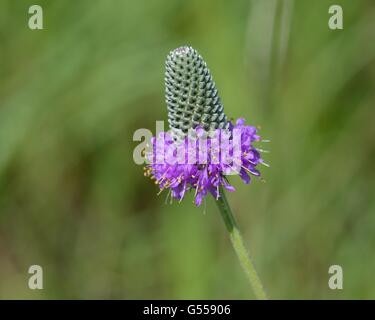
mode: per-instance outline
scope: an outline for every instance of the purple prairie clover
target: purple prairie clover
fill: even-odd
[[[146,156],[149,163],[145,169],[145,174],[155,180],[161,190],[169,190],[171,197],[181,201],[189,190],[194,190],[195,204],[200,206],[204,197],[210,192],[217,200],[220,196],[220,185],[229,191],[235,191],[234,187],[229,183],[226,176],[237,174],[248,185],[252,176],[260,176],[257,166],[262,160],[258,151],[252,143],[261,140],[255,127],[246,125],[244,119],[238,119],[235,124],[229,123],[229,129],[215,129],[211,135],[204,134],[205,130],[200,127],[191,130],[192,134],[187,135],[180,141],[176,141],[171,132],[162,132],[158,138],[154,137],[151,142],[151,152]],[[234,133],[239,134],[238,156],[234,156],[236,145],[233,140]],[[223,138],[230,136],[227,140]]]
[[[170,193],[171,197],[181,201],[189,190],[194,190],[195,203],[198,207],[202,203],[202,199],[210,192],[215,199],[219,199],[221,187],[234,192],[234,187],[227,181],[227,176],[237,174],[245,183],[249,183],[252,176],[260,176],[257,166],[262,160],[258,151],[252,143],[260,140],[255,127],[246,125],[244,119],[238,119],[235,124],[228,120],[212,77],[206,63],[196,50],[188,46],[184,46],[171,51],[167,57],[165,77],[166,97],[170,130],[152,139],[149,152],[146,156],[148,163],[145,169],[145,175],[155,179],[155,183],[159,185],[161,191],[167,189]]]
[[[167,57],[165,79],[168,120],[170,130],[159,134],[151,139],[146,155],[147,164],[145,168],[145,175],[151,177],[159,187],[160,191],[167,190],[171,200],[176,199],[180,202],[189,191],[194,192],[195,206],[200,206],[203,199],[210,193],[214,198],[224,222],[237,256],[253,289],[256,299],[268,299],[265,290],[247,251],[242,237],[226,197],[225,190],[234,191],[234,187],[227,180],[227,175],[238,175],[247,185],[250,181],[252,176],[260,176],[257,166],[261,163],[265,164],[258,153],[263,150],[255,148],[252,144],[261,140],[254,126],[246,125],[244,119],[240,118],[234,123],[228,120],[212,77],[206,63],[196,50],[188,46],[184,46],[171,51]]]

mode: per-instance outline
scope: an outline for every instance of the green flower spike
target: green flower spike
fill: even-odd
[[[227,128],[228,124],[224,109],[214,82],[206,63],[196,50],[191,47],[184,46],[171,51],[167,57],[166,62],[165,82],[166,90],[166,101],[168,109],[168,121],[172,132],[186,135],[189,129],[201,125],[205,130],[221,128]]]

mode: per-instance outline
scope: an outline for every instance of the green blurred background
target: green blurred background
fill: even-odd
[[[209,64],[229,118],[245,117],[249,123],[261,126],[261,136],[272,141],[262,147],[272,151],[264,157],[272,168],[261,168],[266,184],[255,179],[250,186],[244,185],[237,176],[230,179],[238,191],[228,196],[260,275],[271,298],[310,299],[375,298],[375,199],[374,195],[375,125],[375,4],[374,0],[318,1],[301,0],[201,1],[126,1],[114,0],[84,1],[0,0],[0,298],[116,298],[127,299],[148,298],[245,299],[254,297],[236,258],[213,200],[208,198],[206,210],[193,206],[191,194],[180,204],[165,205],[165,195],[156,196],[158,190],[133,161],[133,132],[140,127],[155,131],[155,120],[166,120],[163,77],[165,56],[176,47],[187,44],[197,49]],[[28,27],[28,7],[37,3],[44,8],[44,31],[31,31]],[[344,11],[344,30],[328,29],[328,9],[331,4],[341,4]],[[344,289],[333,291],[328,288],[328,267],[335,264],[341,265],[344,272]],[[28,267],[34,264],[42,265],[44,273],[44,290],[28,289]]]

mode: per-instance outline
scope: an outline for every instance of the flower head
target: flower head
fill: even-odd
[[[227,117],[225,115],[223,106],[211,74],[206,63],[196,50],[191,47],[185,46],[171,51],[167,57],[166,62],[165,82],[166,92],[166,102],[168,110],[168,119],[169,125],[173,134],[178,136],[186,134],[190,128],[194,128],[199,125],[205,130],[228,127]]]
[[[171,197],[181,201],[188,190],[194,190],[195,203],[198,207],[209,192],[216,198],[220,197],[220,185],[229,191],[235,191],[234,187],[227,180],[228,175],[238,174],[247,185],[250,181],[251,175],[260,176],[257,166],[262,160],[258,151],[252,143],[260,140],[256,127],[245,125],[244,119],[238,119],[233,126],[230,122],[229,130],[217,129],[212,132],[211,136],[202,134],[202,128],[198,127],[191,131],[194,135],[186,135],[182,141],[176,142],[171,132],[162,132],[159,137],[152,139],[152,151],[146,156],[150,163],[146,168],[146,175],[151,176],[162,190],[170,189]],[[236,142],[234,136],[238,137]]]
[[[235,191],[234,187],[227,180],[228,175],[239,175],[246,184],[250,182],[251,176],[260,176],[257,166],[262,160],[258,151],[252,144],[260,139],[255,127],[246,125],[244,119],[238,119],[235,124],[228,121],[211,75],[202,57],[192,47],[181,47],[173,51],[168,55],[166,65],[166,100],[168,108],[168,119],[171,130],[160,134],[152,139],[149,153],[145,156],[149,163],[145,169],[145,175],[150,176],[159,186],[161,190],[169,190],[171,197],[181,201],[189,189],[194,191],[195,203],[198,207],[206,195],[211,193],[217,200],[220,196],[220,188],[223,187],[229,191]]]

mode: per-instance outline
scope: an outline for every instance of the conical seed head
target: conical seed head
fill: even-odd
[[[165,82],[166,90],[166,101],[168,109],[168,119],[169,125],[173,132],[185,135],[190,128],[194,128],[200,125],[206,130],[220,128],[227,128],[228,124],[224,109],[214,82],[206,63],[196,50],[191,47],[184,46],[171,51],[167,57],[166,64]]]

